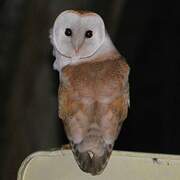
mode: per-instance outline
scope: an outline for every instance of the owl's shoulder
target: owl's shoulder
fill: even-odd
[[[63,76],[69,79],[69,81],[74,82],[76,81],[77,82],[85,83],[96,80],[105,81],[105,82],[114,80],[115,81],[119,81],[119,79],[128,79],[129,71],[129,66],[126,61],[124,57],[120,56],[120,57],[113,59],[109,59],[101,61],[88,62],[76,65],[69,65],[64,68],[63,69]]]

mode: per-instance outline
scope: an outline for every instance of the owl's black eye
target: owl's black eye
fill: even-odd
[[[93,31],[89,30],[87,32],[86,30],[85,37],[87,38],[91,38],[93,35]]]
[[[67,36],[71,36],[72,34],[72,30],[70,28],[66,28],[65,31],[65,35]]]

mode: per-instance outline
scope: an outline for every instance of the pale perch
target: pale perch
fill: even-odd
[[[17,180],[76,180],[74,179],[83,180],[89,180],[93,179],[104,180],[180,180],[180,156],[172,155],[153,154],[145,153],[124,152],[120,151],[113,151],[112,155],[106,169],[104,171],[101,175],[95,176],[85,173],[79,169],[70,150],[59,150],[57,151],[41,152],[37,152],[27,157],[23,162],[19,170],[18,176]]]

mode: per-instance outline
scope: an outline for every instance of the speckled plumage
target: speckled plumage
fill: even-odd
[[[121,56],[112,43],[107,33],[105,33],[105,37],[102,41],[102,45],[97,45],[98,49],[90,56],[82,58],[76,58],[72,57],[68,59],[70,61],[64,66],[57,65],[57,68],[61,74],[60,77],[60,83],[58,96],[59,104],[59,116],[63,121],[67,136],[71,144],[74,156],[79,166],[83,171],[88,172],[94,175],[99,174],[103,171],[107,163],[113,148],[114,143],[118,135],[124,120],[126,119],[128,111],[129,99],[129,85],[128,81],[129,71],[129,67],[124,58]],[[66,62],[66,58],[62,57],[61,52],[56,52],[60,54],[61,58],[56,57],[56,61],[62,61]],[[70,13],[80,14],[80,16],[86,16],[87,14],[83,12],[70,11]],[[96,16],[96,14],[88,11],[88,16]],[[100,19],[100,16],[96,17]]]

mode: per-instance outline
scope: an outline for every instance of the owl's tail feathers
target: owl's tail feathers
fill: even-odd
[[[94,146],[89,145],[89,143],[83,142],[82,142],[79,144],[75,144],[71,143],[73,153],[79,167],[85,172],[90,173],[93,175],[98,175],[102,173],[105,168],[107,164],[112,151],[113,146],[111,145],[107,145],[103,140],[99,140],[99,142],[96,138],[97,141],[95,143],[94,141]],[[80,148],[82,145],[83,147],[83,143],[86,148]],[[98,142],[100,143],[97,143]]]

